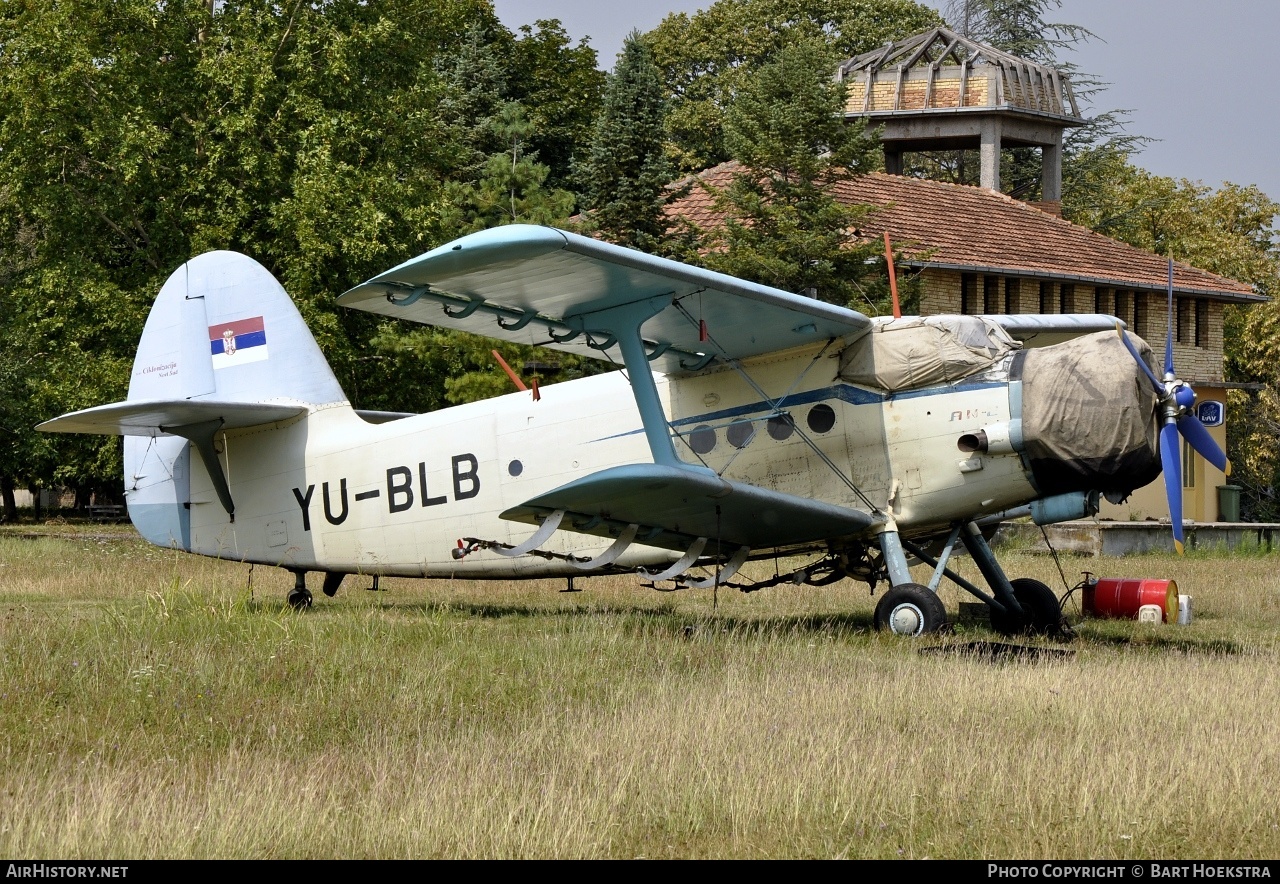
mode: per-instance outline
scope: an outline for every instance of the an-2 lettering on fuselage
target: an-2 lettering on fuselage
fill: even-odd
[[[393,514],[410,510],[417,499],[421,508],[448,503],[448,495],[431,496],[428,489],[426,462],[419,462],[417,466],[417,485],[415,494],[414,472],[407,466],[390,467],[386,471],[386,495],[388,512]],[[478,472],[478,459],[474,454],[466,453],[451,457],[453,500],[457,501],[477,497],[481,488]],[[339,479],[336,505],[331,497],[330,482],[321,483],[322,505],[325,519],[332,525],[341,525],[349,515],[347,478]],[[310,507],[317,487],[312,483],[304,491],[296,486],[291,490],[301,510],[304,531],[311,531]],[[383,489],[371,489],[353,495],[356,502],[379,498]]]

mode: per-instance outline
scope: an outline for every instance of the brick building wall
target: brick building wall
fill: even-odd
[[[1168,325],[1166,300],[1158,293],[1051,280],[924,268],[919,272],[920,314],[969,313],[1101,313],[1118,316],[1132,332],[1147,341],[1161,362]],[[1175,335],[1174,358],[1179,376],[1193,383],[1223,380],[1223,302],[1186,296],[1176,299],[1175,321],[1182,325]]]

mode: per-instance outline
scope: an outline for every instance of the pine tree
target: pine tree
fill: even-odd
[[[575,204],[571,192],[548,186],[549,167],[537,161],[537,153],[529,147],[535,128],[518,102],[504,102],[490,122],[491,137],[502,147],[487,157],[477,181],[465,183],[449,182],[444,191],[449,204],[443,214],[444,227],[457,236],[507,224],[522,223],[563,226]],[[406,352],[446,353],[454,366],[444,384],[445,399],[453,403],[475,401],[511,391],[510,380],[498,369],[490,354],[493,341],[460,331],[434,329],[405,340],[388,339],[388,344]],[[582,366],[587,361],[563,356],[550,363],[544,350],[512,344],[500,347],[511,364],[537,362],[551,368],[542,372],[542,381],[566,379],[593,370]]]
[[[537,162],[536,153],[529,150],[528,143],[534,129],[518,102],[506,102],[491,122],[492,132],[504,148],[490,155],[485,162],[480,178],[474,183],[451,182],[445,190],[452,206],[445,212],[445,222],[458,235],[512,223],[562,224],[574,208],[573,195],[567,191],[545,187],[550,168]]]
[[[854,240],[856,224],[869,208],[842,204],[833,197],[831,189],[855,174],[875,167],[878,146],[861,125],[846,125],[841,114],[845,99],[844,84],[830,77],[835,65],[827,49],[817,40],[800,38],[781,50],[773,61],[761,67],[727,112],[725,139],[730,151],[742,167],[728,187],[716,194],[716,207],[728,216],[724,226],[706,233],[702,244],[705,263],[718,270],[798,293],[806,292],[832,303],[867,309],[868,290],[861,280],[870,270],[865,260],[879,250],[875,244],[863,245]]]
[[[498,149],[493,128],[494,120],[504,102],[508,87],[506,72],[491,34],[479,23],[475,23],[468,30],[456,52],[437,60],[436,69],[446,87],[435,108],[435,117],[444,127],[452,154],[449,159],[452,175],[457,178],[478,177],[488,155]]]
[[[674,170],[664,151],[665,92],[659,71],[648,48],[638,31],[630,32],[607,83],[603,105],[598,116],[589,153],[579,172],[579,178],[590,220],[606,240],[651,252],[662,252],[668,224],[664,211]]]
[[[1079,25],[1050,21],[1048,16],[1062,5],[1062,0],[949,0],[945,12],[955,30],[974,40],[1039,64],[1057,68],[1069,77],[1077,101],[1086,109],[1107,85],[1061,57],[1062,52],[1097,36]],[[1150,139],[1125,132],[1125,111],[1110,110],[1088,117],[1084,125],[1066,131],[1063,143],[1063,214],[1073,220],[1106,196],[1099,186],[1109,168],[1123,162]],[[1012,148],[1004,151],[1001,162],[1002,189],[1021,199],[1039,198],[1041,162],[1037,148]],[[960,183],[977,185],[978,165],[975,151],[934,151],[919,156],[916,167],[929,177],[945,178]]]

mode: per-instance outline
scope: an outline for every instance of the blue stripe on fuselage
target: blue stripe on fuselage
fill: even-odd
[[[884,394],[849,385],[834,385],[788,396],[778,406],[783,409],[835,399],[851,405],[864,405],[909,399],[1007,387],[1007,382],[995,381],[956,386],[938,387]],[[763,401],[758,401],[748,404],[672,421],[673,428],[706,423],[714,423],[736,418],[774,413],[775,407]],[[641,428],[591,440],[600,441],[628,436],[643,432]]]

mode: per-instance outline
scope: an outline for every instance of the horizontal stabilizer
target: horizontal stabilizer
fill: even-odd
[[[280,404],[178,399],[174,400],[139,400],[113,403],[66,414],[38,425],[37,429],[46,432],[56,432],[132,436],[155,436],[167,434],[166,428],[184,427],[211,421],[222,421],[220,429],[238,429],[291,419],[306,412],[308,406],[297,404],[288,405]]]
[[[741,547],[768,548],[802,545],[861,534],[877,521],[863,512],[782,493],[678,467],[650,464],[635,464],[603,470],[550,491],[502,513],[504,519],[536,524],[550,512],[565,511],[559,528],[596,536],[615,536],[632,524],[640,526],[634,542],[684,552],[695,538],[708,538],[707,555],[729,554]]]
[[[666,304],[643,326],[642,335],[653,368],[669,373],[698,371],[716,358],[739,359],[837,338],[852,339],[870,330],[871,321],[861,313],[804,296],[552,228],[527,225],[509,225],[475,233],[442,246],[383,273],[341,295],[337,303],[391,317],[461,330],[523,344],[539,345],[592,357],[619,360],[615,337],[624,331],[610,315],[619,309],[653,300]]]

